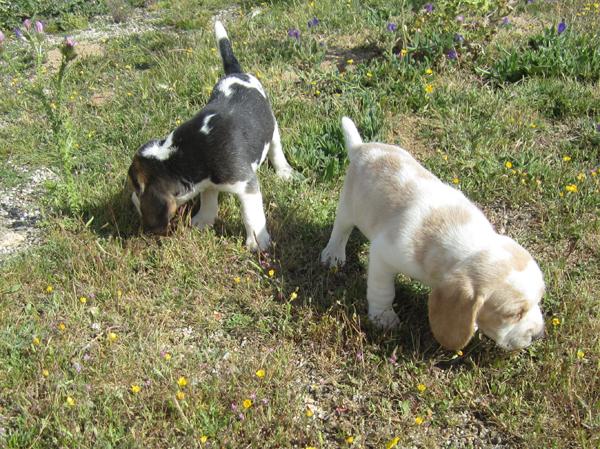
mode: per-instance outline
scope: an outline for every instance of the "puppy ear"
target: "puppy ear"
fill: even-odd
[[[161,235],[166,235],[167,233],[170,220],[174,215],[177,207],[176,202],[173,196],[159,189],[155,185],[150,185],[141,196],[140,201],[140,207],[142,218],[142,225],[144,232]]]
[[[431,291],[428,304],[429,314],[429,320],[432,332],[437,341],[444,347],[450,350],[460,350],[466,345],[474,334],[477,315],[483,303],[483,298],[480,294],[476,296],[471,282],[465,276],[460,276],[435,288]]]

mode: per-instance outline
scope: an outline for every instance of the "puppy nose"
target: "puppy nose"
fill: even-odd
[[[545,335],[545,329],[543,326],[540,331],[532,337],[533,340],[537,340],[542,339]]]

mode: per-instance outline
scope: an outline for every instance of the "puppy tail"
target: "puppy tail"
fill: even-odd
[[[214,25],[217,44],[223,62],[225,74],[228,75],[236,73],[243,73],[240,65],[233,52],[231,44],[226,31],[222,23],[217,20]]]
[[[352,150],[359,145],[363,143],[362,139],[354,123],[351,119],[347,117],[342,117],[342,126],[346,148],[348,152],[349,158],[352,159]]]

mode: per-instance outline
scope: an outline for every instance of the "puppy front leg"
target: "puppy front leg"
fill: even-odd
[[[369,257],[367,293],[368,309],[368,316],[377,325],[385,329],[391,329],[397,327],[400,322],[399,318],[392,308],[395,292],[394,286],[396,273],[392,268],[379,257],[376,244],[372,244]]]
[[[327,245],[321,254],[321,262],[331,267],[344,265],[346,257],[345,250],[348,240],[354,226],[345,208],[344,201],[344,195],[342,194],[340,198],[340,202],[337,209],[335,221],[329,241]]]
[[[268,157],[278,176],[283,179],[288,179],[293,175],[293,170],[286,159],[282,149],[279,130],[277,123],[275,121],[275,128],[268,152]]]
[[[212,189],[208,189],[201,192],[201,204],[200,209],[192,219],[192,225],[201,229],[212,226],[214,223],[218,214],[218,198],[219,192]]]
[[[243,219],[247,234],[246,245],[251,251],[266,250],[270,244],[270,237],[266,228],[266,220],[263,208],[262,195],[257,187],[255,192],[244,192],[238,194],[241,204]]]

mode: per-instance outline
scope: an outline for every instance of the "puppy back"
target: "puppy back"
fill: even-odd
[[[348,152],[349,159],[352,161],[353,157],[353,150],[357,147],[363,143],[362,139],[354,123],[351,119],[347,117],[342,117],[342,127],[346,148]]]

